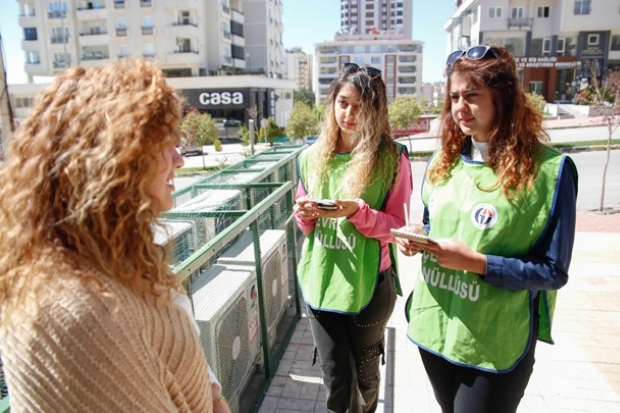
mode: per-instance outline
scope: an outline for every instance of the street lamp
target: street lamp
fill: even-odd
[[[249,72],[251,68],[251,57],[249,53],[246,53],[246,71]]]

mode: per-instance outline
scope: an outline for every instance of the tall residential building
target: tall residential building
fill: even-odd
[[[284,66],[282,60],[284,50],[282,38],[283,29],[282,18],[282,0],[242,0],[245,17],[245,49],[247,62],[251,71],[262,69],[267,76],[274,78],[284,78]]]
[[[334,40],[315,45],[315,69],[313,77],[314,92],[317,103],[325,101],[330,82],[335,79],[345,63],[352,62],[360,65],[367,64],[381,70],[383,79],[386,84],[387,96],[390,102],[399,95],[419,95],[422,84],[422,59],[423,43],[412,39],[413,0],[341,0],[341,31],[334,36]]]
[[[413,0],[341,0],[341,32],[351,34],[386,33],[397,33],[404,34],[406,38],[411,38],[412,28],[413,4]]]
[[[463,49],[480,44],[504,44],[518,61],[521,84],[528,90],[543,95],[548,102],[570,101],[576,93],[585,87],[595,78],[601,80],[609,69],[620,66],[620,10],[618,1],[566,0],[530,1],[515,0],[455,0],[456,11],[444,25],[447,37],[448,52],[458,49]]]
[[[295,81],[297,85],[297,89],[307,89],[312,90],[312,55],[309,55],[302,51],[301,48],[296,47],[285,51],[285,56],[286,78]]]
[[[330,83],[335,79],[345,63],[352,62],[359,65],[367,64],[381,70],[383,79],[386,85],[387,97],[390,102],[399,95],[410,95],[419,96],[422,84],[422,58],[423,42],[402,38],[391,38],[385,35],[367,36],[355,36],[337,35],[335,41],[316,44],[315,59],[317,69],[313,77],[315,98],[317,102],[325,102]]]
[[[182,78],[176,83],[187,97],[188,104],[215,117],[248,121],[247,109],[257,108],[260,118],[273,117],[281,126],[285,125],[292,103],[293,82],[283,80],[281,25],[282,0],[19,0],[19,23],[23,30],[22,48],[26,54],[25,71],[31,84],[34,76],[51,76],[70,66],[92,66],[125,57],[144,57],[154,62],[168,78]],[[24,89],[24,93],[13,96],[16,102],[29,105],[30,89]],[[249,74],[263,76],[233,76]]]
[[[283,78],[281,61],[282,47],[281,0],[100,0],[90,1],[18,0],[20,11],[19,23],[25,33],[22,47],[26,55],[25,70],[31,82],[34,76],[50,76],[71,65],[89,66],[126,56],[143,56],[153,60],[169,77],[179,77],[236,74],[250,72],[262,73],[274,78]]]

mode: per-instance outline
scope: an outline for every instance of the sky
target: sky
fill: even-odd
[[[285,48],[300,47],[307,53],[314,53],[314,44],[333,40],[335,33],[340,29],[340,0],[283,0],[283,40]],[[422,77],[423,82],[442,81],[445,58],[449,52],[446,48],[446,35],[442,27],[455,10],[455,0],[414,0],[413,15],[413,28],[412,39],[424,42]],[[4,52],[4,60],[9,85],[27,83],[27,77],[23,69],[25,56],[21,48],[23,35],[18,23],[19,8],[16,0],[0,0],[0,33],[2,37]],[[47,81],[44,78],[34,80]]]

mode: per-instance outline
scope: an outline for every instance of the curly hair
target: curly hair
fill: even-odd
[[[336,79],[330,84],[324,117],[319,137],[312,147],[315,165],[314,172],[316,176],[317,187],[321,187],[327,178],[331,164],[337,152],[337,146],[340,135],[340,129],[336,121],[335,110],[336,99],[341,88],[347,84],[353,85],[360,94],[360,101],[356,114],[356,129],[354,138],[359,142],[352,151],[352,161],[347,173],[356,179],[348,180],[354,184],[349,189],[351,197],[358,198],[373,182],[373,172],[378,172],[374,177],[382,177],[387,185],[392,184],[394,177],[389,171],[378,171],[382,152],[394,159],[394,163],[398,165],[398,149],[391,136],[391,130],[389,122],[386,88],[381,76],[370,77],[365,70],[366,66],[362,66],[355,72],[342,71]],[[315,188],[310,188],[310,193],[315,196],[312,192]]]
[[[507,49],[499,45],[491,45],[491,52],[494,56],[476,60],[472,60],[465,57],[460,58],[446,68],[447,85],[445,91],[450,92],[452,74],[456,72],[477,88],[487,88],[490,92],[495,110],[495,121],[489,134],[488,145],[489,155],[486,162],[493,170],[498,178],[497,187],[501,186],[503,194],[509,198],[531,187],[537,174],[538,166],[535,160],[543,142],[549,142],[549,137],[542,127],[542,117],[532,106],[521,88],[517,77],[516,62]],[[442,114],[441,135],[442,146],[438,161],[429,170],[429,179],[435,183],[447,178],[460,154],[467,137],[452,117],[452,101],[447,98],[444,103]]]
[[[154,159],[164,146],[178,143],[182,101],[153,65],[144,61],[128,59],[101,67],[74,67],[58,75],[52,84],[38,95],[28,119],[22,123],[9,143],[7,160],[0,174],[0,307],[9,312],[35,300],[27,300],[58,277],[80,277],[96,281],[101,275],[115,278],[135,289],[142,289],[157,294],[180,286],[169,269],[163,249],[154,243],[153,226],[157,213],[157,203],[148,196],[147,189],[152,180]]]

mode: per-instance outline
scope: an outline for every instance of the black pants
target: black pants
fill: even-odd
[[[368,306],[355,316],[315,310],[308,307],[308,315],[315,345],[320,357],[323,381],[327,391],[327,408],[330,413],[345,413],[374,412],[377,406],[380,380],[379,363],[384,353],[384,333],[387,322],[394,309],[396,297],[395,271],[391,268],[380,273],[375,291]]]
[[[506,373],[492,373],[453,364],[438,356],[419,348],[422,361],[434,391],[435,396],[441,408],[443,413],[508,413],[515,412],[523,396],[533,370],[535,359],[535,350],[538,334],[534,334],[528,353],[517,365],[514,369]],[[535,315],[534,332],[538,332],[538,315]]]

